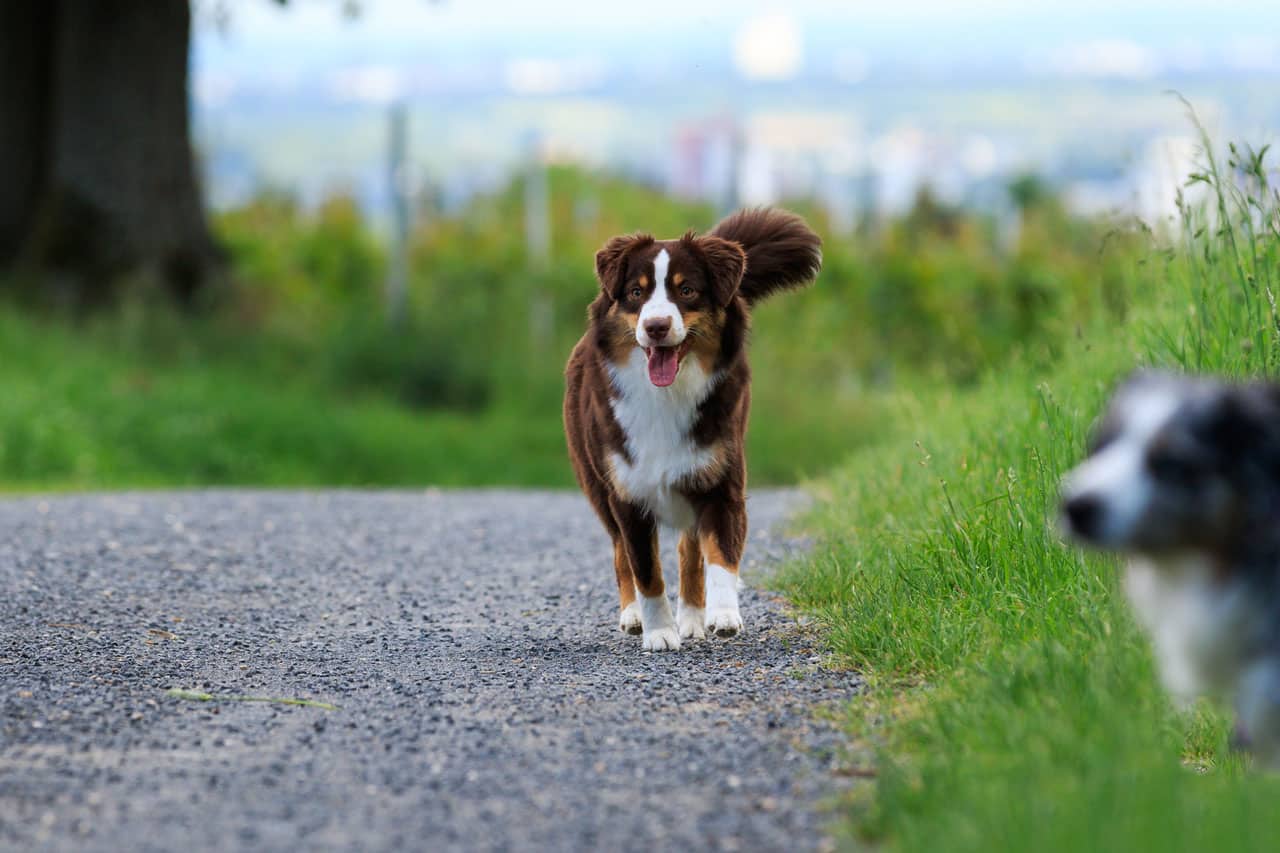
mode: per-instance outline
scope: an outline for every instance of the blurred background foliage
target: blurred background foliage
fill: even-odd
[[[262,191],[250,203],[214,215],[212,226],[229,259],[229,281],[197,312],[184,311],[139,283],[109,309],[83,316],[60,313],[53,305],[0,307],[6,332],[0,339],[0,371],[11,402],[0,415],[0,477],[8,487],[140,485],[176,483],[520,484],[571,485],[559,426],[563,363],[585,325],[585,308],[596,292],[593,252],[611,235],[641,229],[665,237],[714,224],[716,213],[709,205],[676,201],[634,182],[567,166],[549,170],[550,251],[531,258],[523,231],[525,191],[522,178],[450,215],[423,215],[409,240],[408,314],[397,327],[386,320],[387,251],[351,198],[339,192],[308,208],[283,192]],[[1009,186],[1017,215],[1002,221],[947,206],[923,190],[908,214],[834,234],[819,205],[790,201],[825,236],[824,269],[816,287],[766,303],[755,316],[752,351],[755,378],[750,460],[755,482],[784,483],[825,469],[877,429],[867,392],[923,380],[966,385],[990,366],[1016,360],[1044,366],[1060,359],[1074,329],[1101,316],[1122,317],[1150,248],[1149,233],[1120,224],[1072,218],[1045,185],[1025,176]]]

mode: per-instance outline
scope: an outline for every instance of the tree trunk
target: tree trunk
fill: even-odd
[[[104,301],[122,276],[137,274],[158,279],[178,298],[188,303],[216,268],[220,257],[208,230],[201,203],[189,133],[188,70],[190,11],[187,0],[3,0],[7,15],[25,15],[41,24],[38,10],[47,8],[48,46],[35,48],[45,67],[30,72],[30,92],[45,88],[42,103],[24,105],[31,135],[40,132],[34,203],[26,205],[18,260],[38,271],[55,273],[53,280],[69,283],[78,302]],[[15,47],[25,35],[7,26],[0,28],[0,57]],[[0,202],[0,253],[4,246],[3,216],[11,208]],[[23,117],[6,103],[5,125]]]
[[[0,182],[0,266],[8,266],[14,261],[28,233],[31,215],[37,204],[47,165],[47,147],[45,143],[49,121],[50,57],[52,45],[52,4],[11,0],[0,4],[0,163],[4,163],[5,177]]]

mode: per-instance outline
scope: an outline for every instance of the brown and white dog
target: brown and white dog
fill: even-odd
[[[821,266],[821,240],[798,215],[766,207],[741,211],[726,218],[704,237],[689,232],[679,239],[657,240],[645,233],[612,238],[595,257],[601,291],[589,308],[589,326],[567,363],[564,414],[569,451],[578,481],[612,539],[621,610],[620,629],[628,634],[641,634],[645,650],[678,650],[683,638],[704,638],[706,630],[726,638],[743,628],[738,606],[738,570],[747,534],[744,443],[750,396],[746,342],[752,305],[775,292],[805,286],[815,278]],[[674,618],[665,591],[658,551],[658,523],[680,530],[678,610]]]

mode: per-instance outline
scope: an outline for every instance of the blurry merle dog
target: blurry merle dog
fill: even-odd
[[[1144,371],[1121,385],[1094,435],[1088,458],[1066,477],[1062,502],[1063,522],[1070,535],[1083,543],[1129,555],[1124,586],[1140,621],[1152,637],[1163,681],[1180,702],[1210,693],[1234,697],[1237,713],[1236,744],[1250,748],[1265,764],[1280,765],[1280,386],[1260,383],[1235,385],[1208,379]]]

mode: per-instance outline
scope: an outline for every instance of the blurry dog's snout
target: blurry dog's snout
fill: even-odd
[[[1063,503],[1063,512],[1072,533],[1085,539],[1094,539],[1098,536],[1104,512],[1104,503],[1100,497],[1090,492],[1067,497]]]
[[[670,318],[663,317],[647,319],[644,323],[644,330],[649,339],[655,344],[661,344],[670,332],[672,326],[672,322]]]

